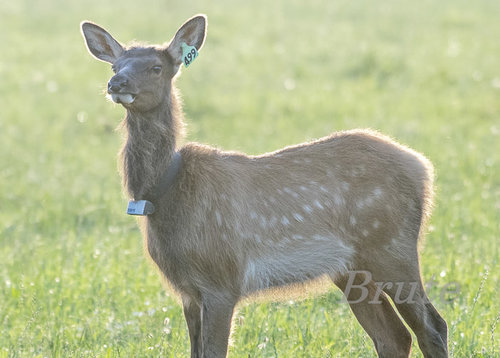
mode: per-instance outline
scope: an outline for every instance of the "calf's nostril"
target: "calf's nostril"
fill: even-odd
[[[117,85],[117,84],[109,82],[108,85],[108,92],[118,92],[120,90],[121,86]]]
[[[128,81],[127,79],[113,78],[108,82],[108,92],[118,92],[120,91],[128,85]]]

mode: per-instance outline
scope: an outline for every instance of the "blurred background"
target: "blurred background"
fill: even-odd
[[[159,44],[170,40],[178,27],[196,12],[208,14],[208,37],[199,57],[176,82],[184,97],[188,141],[198,141],[225,149],[257,154],[351,128],[374,128],[425,154],[436,166],[437,201],[422,254],[422,271],[432,300],[449,324],[451,357],[494,357],[500,355],[498,327],[499,316],[500,168],[500,1],[426,0],[415,2],[388,0],[383,2],[299,0],[253,1],[151,1],[0,0],[0,177],[0,357],[188,356],[189,348],[187,332],[180,307],[170,292],[164,290],[154,267],[145,257],[135,220],[125,214],[127,199],[123,196],[115,158],[122,140],[118,127],[125,109],[104,99],[105,85],[112,73],[109,65],[94,60],[87,52],[78,29],[82,20],[95,21],[124,43],[136,40]],[[241,308],[235,319],[232,357],[372,357],[376,352],[346,305],[340,304],[340,294],[333,289],[319,298],[277,303],[254,303]],[[414,343],[413,358],[422,356]]]

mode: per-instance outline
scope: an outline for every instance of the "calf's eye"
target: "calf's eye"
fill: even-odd
[[[156,74],[160,74],[162,69],[162,67],[158,65],[157,66],[153,66],[152,69],[152,71]]]

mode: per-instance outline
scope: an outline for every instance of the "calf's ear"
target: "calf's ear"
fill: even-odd
[[[81,32],[84,38],[88,50],[96,59],[113,64],[121,55],[124,51],[123,46],[116,40],[103,28],[89,21],[85,21],[81,23]]]
[[[207,28],[207,19],[206,15],[196,15],[185,22],[178,30],[166,49],[166,50],[174,60],[175,64],[179,65],[183,62],[182,55],[183,54],[182,45],[193,46],[199,51],[202,47],[205,40]]]

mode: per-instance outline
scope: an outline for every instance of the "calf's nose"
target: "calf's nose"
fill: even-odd
[[[117,93],[119,92],[128,85],[128,80],[125,78],[121,76],[113,76],[108,83],[108,92],[111,93]]]

